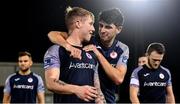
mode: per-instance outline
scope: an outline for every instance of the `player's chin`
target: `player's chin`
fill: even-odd
[[[109,42],[109,39],[106,37],[100,37],[101,39],[101,41],[105,42]]]
[[[29,68],[25,67],[20,67],[21,70],[27,70]]]
[[[91,39],[87,39],[83,42],[89,42],[90,40]]]
[[[89,42],[91,38],[91,35],[90,35],[84,40],[87,42]]]
[[[152,68],[157,69],[158,69],[159,66],[155,66]]]

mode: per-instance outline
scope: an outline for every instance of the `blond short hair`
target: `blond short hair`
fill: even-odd
[[[80,18],[81,19],[85,17],[90,16],[93,20],[94,22],[94,17],[93,13],[87,10],[80,7],[72,7],[74,8],[69,7],[66,9],[65,22],[68,29],[69,29],[77,18]]]

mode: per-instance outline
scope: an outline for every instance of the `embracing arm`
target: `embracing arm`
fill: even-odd
[[[112,66],[105,58],[100,52],[98,52],[97,57],[103,68],[107,75],[110,77],[112,81],[114,81],[115,84],[118,85],[122,83],[124,79],[126,73],[126,69],[127,70],[125,66],[121,65],[119,65],[115,67]]]
[[[48,33],[48,37],[51,42],[65,47],[67,45],[65,44],[69,44],[66,42],[67,37],[68,39],[68,34],[66,32],[52,31]]]
[[[51,42],[59,45],[63,47],[69,52],[71,53],[70,56],[73,56],[71,57],[75,58],[81,59],[81,50],[70,45],[66,40],[68,38],[68,34],[66,32],[52,31],[48,33],[48,37]]]

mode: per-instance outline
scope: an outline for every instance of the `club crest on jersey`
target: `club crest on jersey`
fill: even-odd
[[[34,81],[33,80],[32,78],[28,78],[28,82],[30,83]]]
[[[92,56],[88,53],[86,53],[86,56],[90,59],[92,59]]]
[[[117,53],[114,51],[110,53],[110,57],[114,59],[117,58]]]
[[[164,74],[160,73],[159,76],[161,79],[164,79]]]

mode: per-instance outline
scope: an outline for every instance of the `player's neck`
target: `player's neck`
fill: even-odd
[[[70,44],[74,46],[82,47],[82,42],[80,38],[78,33],[76,31],[72,31],[69,35],[69,36],[66,41]]]
[[[112,41],[105,41],[101,40],[101,43],[104,47],[108,48],[112,46],[114,41],[114,39],[110,40]]]
[[[29,75],[31,72],[29,68],[27,71],[21,71],[20,69],[19,74],[22,75]]]

